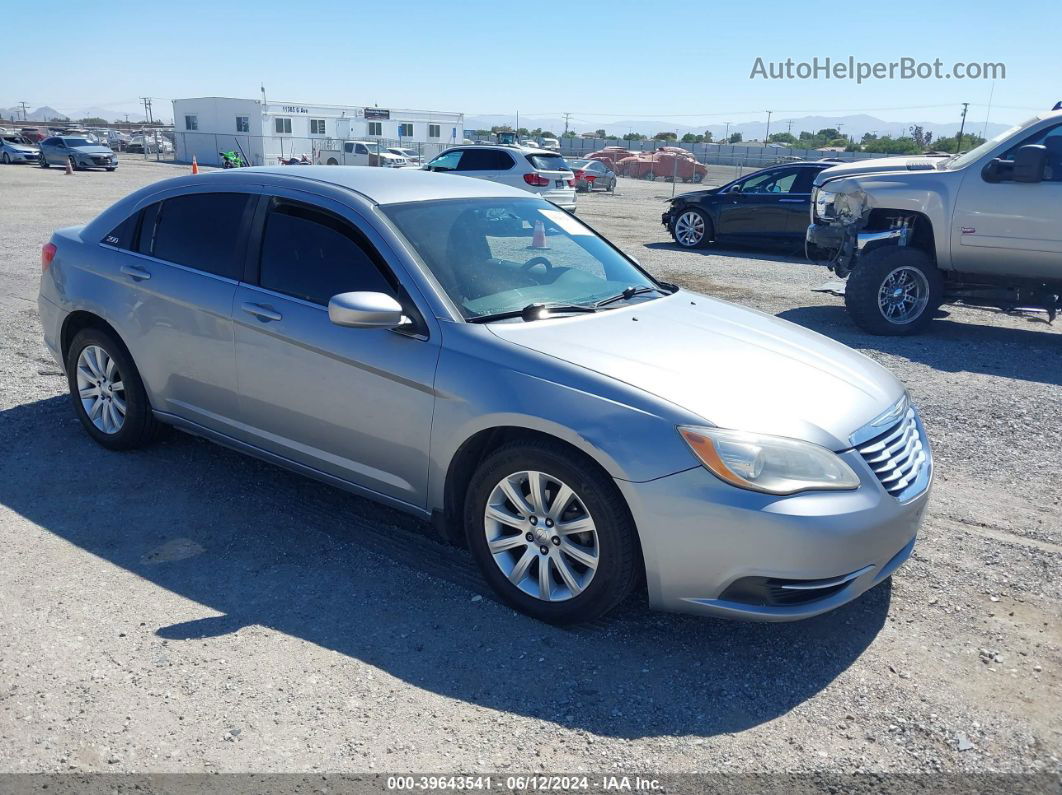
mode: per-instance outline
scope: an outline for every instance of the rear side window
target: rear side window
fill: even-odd
[[[570,171],[570,168],[562,156],[553,154],[530,154],[526,156],[533,167],[538,170],[555,171]]]
[[[507,152],[500,150],[476,149],[469,149],[463,151],[458,171],[489,171],[510,170],[515,162]]]
[[[368,242],[348,223],[342,219],[307,205],[274,199],[267,215],[261,249],[259,283],[261,287],[324,306],[336,294],[353,291],[374,291],[395,295],[396,291],[374,262],[368,251]]]
[[[242,276],[241,245],[244,218],[250,196],[236,193],[203,193],[175,197],[162,202],[155,225],[153,243],[150,247],[150,253],[157,258],[235,280]],[[149,221],[146,213],[140,239],[142,252]]]

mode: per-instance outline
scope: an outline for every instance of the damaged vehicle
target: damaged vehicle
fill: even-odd
[[[943,303],[956,302],[1011,311],[1033,309],[1047,312],[1052,322],[1062,303],[1062,110],[1036,116],[965,153],[949,157],[892,157],[830,167],[816,176],[812,197],[811,222],[806,234],[807,254],[847,281],[844,287],[845,306],[858,327],[878,335],[907,335],[923,330]]]

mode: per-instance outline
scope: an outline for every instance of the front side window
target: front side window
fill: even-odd
[[[198,129],[198,120],[196,115],[185,115],[185,129],[187,130],[194,131]]]
[[[325,119],[310,119],[310,135],[325,135]]]
[[[395,290],[367,253],[368,244],[348,222],[327,212],[299,203],[273,198],[266,220],[261,249],[259,283],[261,287],[317,304],[326,305],[333,295],[352,291],[375,291],[395,295]]]
[[[442,153],[428,164],[429,170],[442,172],[457,170],[461,160],[462,154],[462,150],[457,150]]]
[[[382,122],[368,122],[368,136],[382,136]]]
[[[147,211],[141,224],[140,250],[160,259],[235,280],[241,277],[240,245],[244,216],[250,198],[247,194],[229,193],[202,193],[173,197],[155,206],[158,218],[152,219]]]
[[[441,134],[440,125],[436,124],[428,124],[428,138],[440,138]]]
[[[781,170],[770,171],[747,178],[742,184],[742,193],[788,193],[792,191],[799,174],[800,169],[779,169]]]
[[[278,134],[291,134],[292,130],[291,123],[291,119],[286,117],[277,117],[275,120],[275,132]]]
[[[382,206],[383,210],[407,240],[466,319],[519,310],[533,303],[549,303],[590,305],[632,287],[657,287],[651,278],[602,238],[565,211],[538,199],[477,199],[428,201]]]
[[[402,123],[398,125],[398,133],[399,137],[412,137],[414,133],[413,130],[413,123]]]
[[[1044,145],[1047,151],[1047,162],[1043,178],[1047,181],[1062,181],[1062,124],[1042,130],[1036,134],[1027,138],[1014,146],[1001,156],[1004,159],[1010,160],[1014,158],[1021,147],[1027,145]]]
[[[236,116],[236,131],[245,133],[249,131],[249,117],[245,116]]]

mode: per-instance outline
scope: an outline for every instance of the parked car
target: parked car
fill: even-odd
[[[137,154],[154,154],[158,153],[169,154],[174,151],[173,145],[160,131],[157,135],[152,131],[133,134],[125,145],[125,151]]]
[[[724,185],[682,194],[669,200],[669,207],[661,219],[677,244],[685,248],[700,248],[712,241],[759,241],[794,242],[803,240],[810,214],[812,181],[817,174],[832,165],[827,163],[809,162],[770,167],[736,179]]]
[[[1031,306],[1047,312],[1052,321],[1062,305],[1062,110],[1038,115],[963,154],[946,157],[891,157],[836,165],[815,177],[813,221],[806,231],[809,253],[847,281],[844,292],[845,307],[856,324],[869,333],[891,335],[913,334],[925,328],[941,304],[954,301],[1009,310]]]
[[[541,148],[551,151],[559,152],[561,147],[558,138],[544,137],[541,144]]]
[[[37,127],[31,126],[21,128],[20,133],[28,140],[33,143],[38,143],[53,134],[50,131],[47,127]]]
[[[773,621],[808,617],[838,607],[887,578],[911,554],[933,476],[929,441],[902,385],[877,363],[845,346],[788,322],[661,282],[574,217],[536,196],[490,181],[399,170],[321,167],[236,169],[154,182],[121,200],[85,226],[59,229],[43,249],[39,307],[45,342],[67,374],[73,410],[90,437],[113,451],[141,447],[169,424],[428,519],[452,539],[464,538],[489,584],[514,608],[557,624],[604,614],[644,582],[653,607]],[[90,489],[98,472],[89,467],[76,487]]]
[[[451,173],[509,185],[538,195],[571,212],[576,210],[575,179],[570,167],[559,154],[539,149],[528,149],[515,146],[474,145],[454,147],[445,150],[423,167],[426,171]]]
[[[677,147],[662,147],[650,152],[639,152],[621,159],[617,164],[617,170],[621,175],[650,180],[654,180],[659,177],[667,181],[676,181],[700,183],[707,176],[707,168],[696,161],[695,157],[687,150]]]
[[[3,164],[20,163],[39,163],[40,151],[39,147],[24,136],[17,134],[10,134],[0,137],[0,160]]]
[[[421,166],[422,160],[415,149],[402,147],[388,147],[387,152],[397,157],[403,158],[406,166]]]
[[[615,172],[602,160],[580,159],[570,162],[575,178],[575,186],[577,191],[589,192],[597,188],[610,192],[615,190],[617,180]]]
[[[385,147],[375,142],[369,141],[333,141],[324,143],[319,151],[319,160],[327,165],[352,165],[397,168],[401,168],[408,165],[406,158],[392,153]]]
[[[112,172],[117,168],[118,158],[109,147],[97,143],[93,143],[84,138],[69,136],[55,136],[46,139],[40,143],[39,165],[44,168],[54,165],[65,165],[69,163],[72,169],[77,170],[88,168],[102,168]]]

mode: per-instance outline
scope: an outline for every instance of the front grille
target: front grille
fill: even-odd
[[[909,407],[902,419],[888,430],[861,445],[857,449],[887,491],[899,499],[904,499],[919,493],[925,486],[928,479],[929,455],[928,441],[914,409]]]

